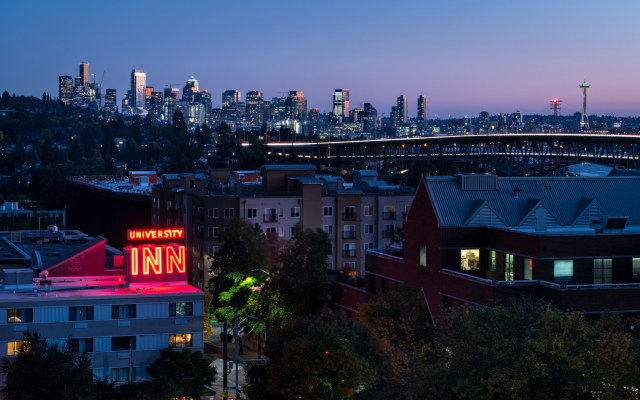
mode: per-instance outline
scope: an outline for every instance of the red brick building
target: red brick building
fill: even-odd
[[[422,288],[431,313],[436,319],[444,306],[461,307],[505,303],[510,298],[526,295],[553,301],[559,308],[576,310],[586,313],[600,313],[609,311],[640,312],[640,177],[499,178],[494,175],[471,175],[452,177],[423,177],[405,220],[403,249],[367,250],[365,278],[360,284],[335,281],[333,300],[336,308],[356,311],[359,305],[378,292],[395,291],[403,282]]]

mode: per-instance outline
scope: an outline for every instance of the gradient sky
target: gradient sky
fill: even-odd
[[[134,67],[147,72],[147,84],[161,90],[169,83],[178,83],[181,88],[192,75],[200,82],[200,88],[213,92],[213,107],[219,106],[223,89],[236,89],[241,91],[260,90],[268,99],[290,90],[303,90],[309,107],[330,112],[334,88],[351,89],[351,108],[368,101],[387,116],[398,95],[405,94],[410,100],[409,116],[415,116],[417,97],[423,93],[429,100],[429,116],[449,117],[476,116],[484,109],[494,114],[519,109],[525,114],[548,113],[548,102],[555,97],[564,101],[563,115],[581,110],[582,100],[579,85],[586,76],[589,88],[589,113],[614,113],[621,116],[640,114],[638,69],[640,65],[639,38],[637,19],[640,9],[639,0],[597,1],[400,0],[284,1],[226,1],[214,0],[182,1],[70,1],[26,0],[5,2],[2,7],[3,55],[0,65],[0,91],[41,97],[43,91],[58,96],[58,75],[77,76],[80,61],[90,62],[90,72],[101,75],[105,70],[103,88],[117,88],[119,102],[130,85],[130,72]]]

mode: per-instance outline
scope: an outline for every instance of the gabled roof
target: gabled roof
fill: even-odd
[[[296,177],[295,179],[301,183],[306,184],[323,184],[323,181],[318,178],[312,177],[302,176],[300,177]]]
[[[378,176],[378,173],[374,170],[358,170],[353,173],[358,173],[362,176]]]
[[[314,171],[318,168],[312,164],[267,164],[260,167],[268,170],[312,170]]]
[[[582,198],[577,208],[575,217],[572,224],[578,223],[577,222],[591,207],[595,205],[603,214],[608,214],[604,210],[598,203],[595,199],[589,198]]]
[[[487,201],[479,199],[475,199],[472,204],[469,210],[468,216],[466,220],[463,225],[466,226],[470,225],[474,220],[476,216],[484,210],[488,211],[491,215],[496,217],[502,223],[498,225],[504,225],[504,222],[500,216],[491,206]]]
[[[543,201],[539,199],[529,198],[524,210],[523,209],[522,217],[518,225],[521,226],[533,212],[537,208],[540,206],[544,208],[554,219],[560,223],[557,216],[546,207]]]

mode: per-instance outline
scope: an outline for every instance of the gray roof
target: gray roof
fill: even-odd
[[[268,170],[312,170],[314,171],[318,168],[312,164],[268,164],[261,166],[261,169],[264,168]]]
[[[322,184],[323,182],[321,179],[313,177],[301,176],[303,177],[296,177],[296,180],[304,184]]]
[[[337,182],[338,179],[342,179],[341,177],[335,176],[316,176],[324,182]]]
[[[459,180],[454,177],[425,177],[426,184],[441,226],[465,226],[485,205],[508,227],[519,227],[537,206],[542,205],[561,226],[569,227],[575,224],[590,207],[596,207],[606,214],[616,216],[629,216],[628,225],[640,225],[640,177],[543,177],[521,178],[497,178],[497,190],[462,190]],[[516,188],[520,189],[517,199],[514,194]]]
[[[384,181],[362,181],[358,187],[363,187],[367,186],[371,188],[377,187],[381,189],[382,189],[386,188],[390,186]]]
[[[339,194],[362,194],[364,193],[360,190],[337,190],[336,193]]]
[[[362,176],[378,176],[378,173],[374,170],[358,170],[353,173],[358,173]]]
[[[178,180],[182,177],[189,175],[194,175],[191,173],[183,173],[181,174],[163,174],[162,177],[163,180]],[[196,173],[195,176],[196,180],[205,180],[206,178],[205,174],[200,173]]]

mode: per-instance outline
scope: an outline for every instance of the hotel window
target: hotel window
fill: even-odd
[[[632,258],[632,265],[633,275],[633,279],[640,279],[640,258]]]
[[[83,306],[81,307],[69,307],[69,321],[73,321],[92,320],[94,319],[94,306]]]
[[[479,270],[479,249],[466,249],[461,251],[461,270]]]
[[[112,351],[135,350],[136,350],[136,336],[124,336],[122,337],[112,337]]]
[[[505,281],[512,281],[514,280],[513,261],[513,255],[511,254],[505,254]]]
[[[364,215],[367,216],[371,216],[375,215],[373,213],[374,207],[372,206],[364,206]]]
[[[332,216],[332,207],[324,207],[323,210],[323,215],[326,216]]]
[[[169,317],[178,316],[193,316],[193,302],[179,302],[177,303],[169,303]]]
[[[257,209],[253,208],[251,208],[247,210],[247,218],[252,219],[253,219],[257,218]]]
[[[283,208],[278,208],[278,215],[279,217],[283,217],[284,215]]]
[[[232,208],[225,208],[224,211],[224,218],[226,219],[230,219],[234,217],[234,209]]]
[[[81,339],[69,339],[69,345],[70,351],[76,353],[81,353],[85,351],[89,352],[93,352],[93,338],[85,338]]]
[[[280,237],[284,237],[284,227],[280,226],[279,228],[278,226],[278,236]]]
[[[8,314],[7,323],[29,323],[33,322],[33,308],[28,308],[26,309],[9,309]]]
[[[569,282],[573,281],[573,260],[554,260],[554,282]]]
[[[419,265],[422,266],[426,266],[427,262],[427,255],[426,246],[419,246]]]
[[[300,208],[298,207],[294,207],[296,208],[291,208],[291,217],[299,217],[300,215]]]
[[[373,224],[365,224],[364,227],[364,233],[367,234],[371,234],[375,233]]]
[[[111,368],[111,382],[115,382],[136,381],[136,367],[129,368],[128,366],[123,368]]]
[[[533,267],[532,263],[532,259],[528,258],[524,258],[523,261],[523,279],[526,280],[532,280],[532,267]]]
[[[323,228],[324,232],[328,234],[329,235],[333,234],[332,233],[332,225],[324,225]]]
[[[219,209],[217,208],[209,208],[208,211],[208,217],[211,218],[218,218],[219,216]]]
[[[594,284],[612,284],[612,259],[594,259]]]
[[[496,252],[494,251],[489,251],[489,265],[488,267],[489,271],[494,272],[496,271]]]
[[[22,349],[24,342],[22,341],[18,341],[16,342],[8,342],[7,347],[7,356],[17,356],[19,351]]]
[[[135,304],[131,305],[112,305],[112,319],[121,319],[136,318],[136,305]]]
[[[170,347],[175,348],[179,348],[192,347],[192,334],[171,334],[170,337]]]
[[[364,246],[365,251],[367,250],[371,250],[374,249],[374,243],[365,243]]]

